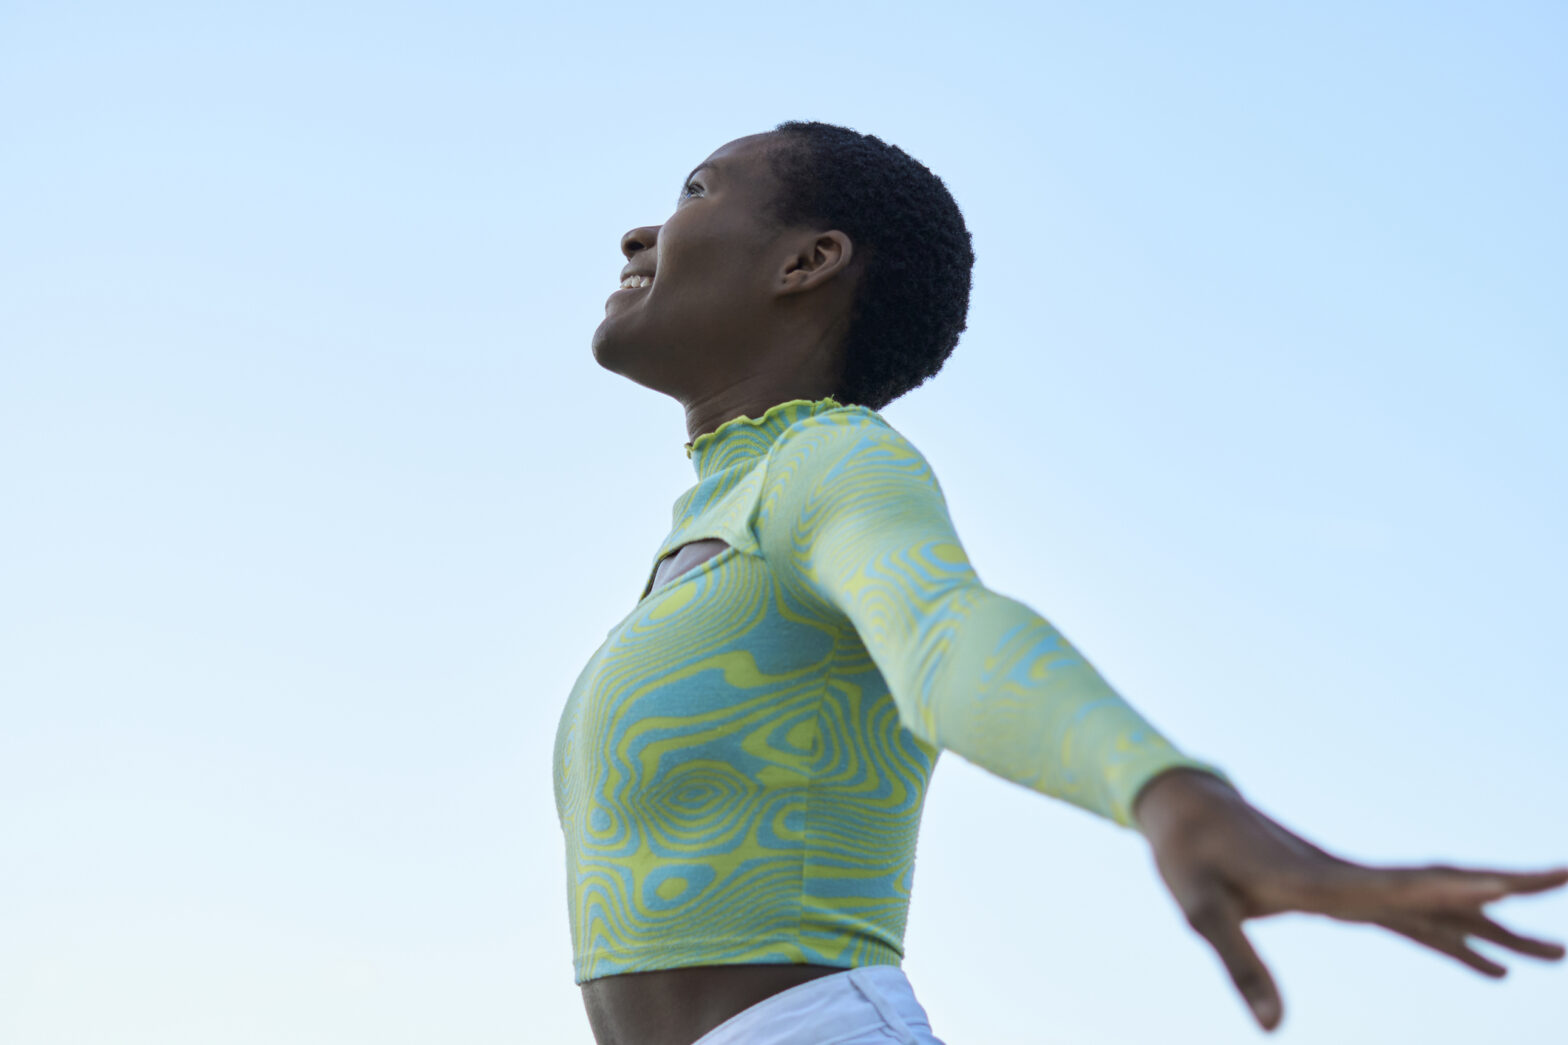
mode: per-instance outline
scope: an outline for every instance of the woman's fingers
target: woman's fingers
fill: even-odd
[[[1422,945],[1454,958],[1489,977],[1500,978],[1506,975],[1506,967],[1485,957],[1467,945],[1463,933],[1457,930],[1443,928],[1427,923],[1411,923],[1384,921],[1384,926]]]
[[[1550,960],[1558,960],[1564,957],[1565,949],[1563,944],[1517,934],[1483,914],[1477,913],[1461,918],[1454,919],[1451,924],[1462,931],[1529,956]]]
[[[1282,1005],[1276,983],[1243,931],[1241,906],[1217,885],[1208,889],[1185,910],[1188,922],[1216,951],[1236,986],[1264,1030],[1274,1030],[1282,1019]]]
[[[1462,937],[1449,937],[1445,935],[1434,935],[1429,938],[1421,939],[1427,946],[1453,957],[1484,975],[1494,978],[1503,978],[1507,972],[1506,967],[1482,955],[1464,943]]]
[[[1523,873],[1511,872],[1483,872],[1501,878],[1508,884],[1508,893],[1518,895],[1538,893],[1563,886],[1568,883],[1568,868],[1560,868],[1548,871]]]
[[[1377,920],[1380,916],[1398,911],[1457,912],[1477,912],[1481,906],[1510,896],[1542,892],[1568,883],[1568,869],[1540,872],[1510,872],[1435,866],[1408,868],[1377,868],[1349,865],[1333,870],[1313,896],[1323,913],[1349,920]]]
[[[1537,872],[1513,872],[1488,869],[1457,868],[1441,865],[1412,869],[1405,873],[1428,876],[1437,886],[1446,885],[1469,894],[1488,895],[1492,900],[1511,895],[1524,895],[1542,892],[1568,884],[1568,868]]]

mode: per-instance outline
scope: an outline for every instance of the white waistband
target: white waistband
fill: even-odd
[[[900,1045],[942,1045],[932,1034],[927,1015],[913,993],[913,988],[900,968],[889,965],[871,965],[823,976],[764,999],[704,1035],[695,1045],[820,1045],[831,1032],[833,1041],[853,1045],[863,1033],[867,1042],[887,1043],[889,1031]]]

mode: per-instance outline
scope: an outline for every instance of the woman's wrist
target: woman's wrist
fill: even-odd
[[[1162,840],[1192,827],[1221,808],[1233,808],[1247,803],[1227,780],[1215,773],[1188,766],[1178,766],[1158,773],[1142,786],[1133,800],[1131,810],[1134,826],[1156,847]]]

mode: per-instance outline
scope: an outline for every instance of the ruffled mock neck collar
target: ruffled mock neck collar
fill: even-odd
[[[701,434],[693,441],[685,444],[686,455],[692,460],[699,479],[705,479],[738,463],[766,454],[783,431],[801,419],[843,406],[831,396],[816,400],[797,399],[779,403],[767,409],[762,416],[754,419],[744,414],[724,422],[711,432]]]

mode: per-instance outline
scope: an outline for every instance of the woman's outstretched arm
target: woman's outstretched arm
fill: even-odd
[[[1132,798],[1154,775],[1178,767],[1220,772],[1178,750],[1116,692],[1054,626],[1026,604],[988,589],[976,576],[951,522],[941,491],[923,456],[903,437],[871,412],[850,410],[821,414],[786,430],[771,452],[758,522],[758,538],[781,583],[804,604],[834,609],[849,619],[886,682],[904,727],[932,747],[951,751],[998,775],[1132,827]]]
[[[905,727],[923,740],[1004,777],[1139,829],[1150,843],[1160,873],[1191,926],[1213,946],[1262,1026],[1277,1027],[1283,1012],[1278,989],[1241,929],[1244,919],[1298,910],[1384,926],[1494,977],[1504,970],[1465,943],[1471,935],[1541,959],[1562,958],[1562,946],[1514,934],[1487,917],[1483,905],[1506,896],[1552,889],[1568,882],[1568,870],[1522,873],[1432,867],[1370,868],[1331,856],[1256,810],[1212,767],[1186,756],[1127,704],[1050,623],[1024,604],[988,590],[976,577],[954,530],[938,485],[922,455],[898,433],[870,414],[832,411],[784,432],[771,457],[758,534],[783,583],[799,597],[830,605],[849,618],[887,682]]]

